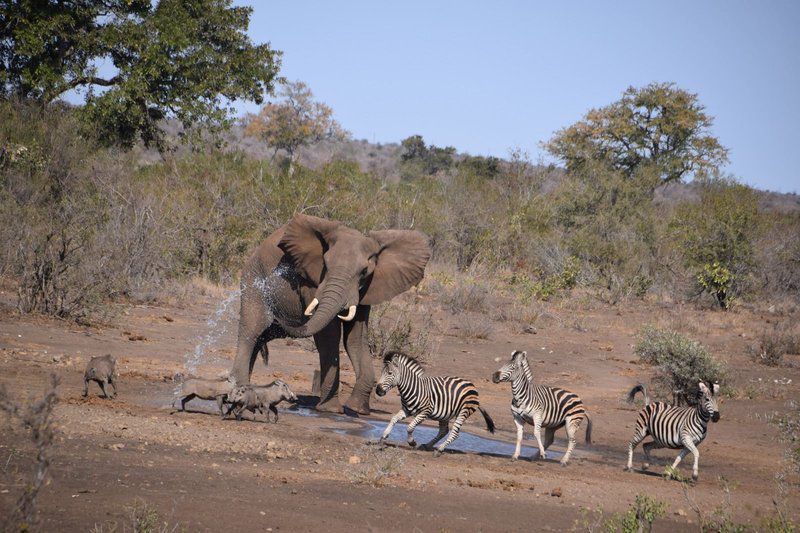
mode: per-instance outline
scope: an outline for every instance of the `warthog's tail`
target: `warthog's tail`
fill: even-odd
[[[487,430],[491,433],[495,433],[495,424],[488,412],[481,407],[477,407],[483,416],[486,424]]]
[[[628,403],[633,403],[635,396],[637,392],[642,392],[644,399],[645,404],[649,404],[650,402],[646,386],[643,384],[638,384],[632,388],[628,394],[627,399]]]

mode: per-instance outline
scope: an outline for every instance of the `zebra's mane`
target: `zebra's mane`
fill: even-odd
[[[394,361],[395,364],[401,365],[418,374],[424,372],[424,368],[421,362],[410,355],[399,351],[389,351],[384,356],[384,365]]]

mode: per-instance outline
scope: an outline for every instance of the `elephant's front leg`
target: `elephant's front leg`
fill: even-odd
[[[269,340],[261,337],[274,320],[273,312],[267,306],[262,295],[257,288],[253,278],[247,277],[242,279],[241,286],[241,298],[237,346],[237,352],[232,371],[232,375],[238,384],[248,384],[259,351],[263,343]],[[265,363],[267,358],[265,347],[264,355]]]
[[[339,320],[335,319],[313,337],[319,354],[320,366],[320,399],[315,409],[321,411],[341,413],[343,410],[338,398],[339,382],[339,348],[341,336],[341,328]]]
[[[375,374],[367,337],[370,306],[359,305],[353,321],[344,323],[344,344],[356,375],[356,380],[351,394],[344,406],[359,414],[368,415],[370,411],[369,401],[371,393],[375,385]]]

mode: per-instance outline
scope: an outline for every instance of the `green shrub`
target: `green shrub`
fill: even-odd
[[[754,266],[753,255],[753,242],[759,232],[758,198],[751,188],[730,180],[716,179],[700,183],[700,201],[693,203],[685,203],[678,206],[670,223],[670,228],[687,267],[694,272],[700,291],[710,294],[722,309],[728,309],[732,300],[745,292]]]
[[[623,514],[616,513],[611,519],[604,522],[604,529],[610,533],[622,532],[625,533],[640,533],[645,531],[649,532],[652,531],[653,522],[658,518],[664,516],[666,512],[666,505],[662,502],[651,498],[644,494],[637,494],[635,498],[635,502],[631,505],[628,511]]]
[[[654,382],[662,395],[671,395],[674,403],[680,405],[684,403],[693,404],[697,395],[699,382],[720,382],[724,377],[722,365],[710,355],[700,343],[669,329],[661,329],[651,326],[645,326],[640,333],[634,351],[641,361],[657,367]]]

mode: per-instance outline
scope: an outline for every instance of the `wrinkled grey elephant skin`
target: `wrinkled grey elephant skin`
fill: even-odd
[[[319,354],[320,368],[320,399],[316,409],[323,411],[343,412],[339,397],[339,346],[342,339],[356,375],[356,384],[344,406],[360,414],[370,414],[369,397],[375,381],[374,370],[367,342],[367,334],[370,306],[386,301],[420,283],[431,252],[427,237],[418,231],[404,230],[371,231],[365,235],[338,222],[306,215],[295,215],[288,223],[277,230],[260,244],[243,269],[241,280],[241,305],[236,356],[231,374],[238,384],[248,384],[258,353],[268,362],[268,342],[276,338],[313,336]]]

